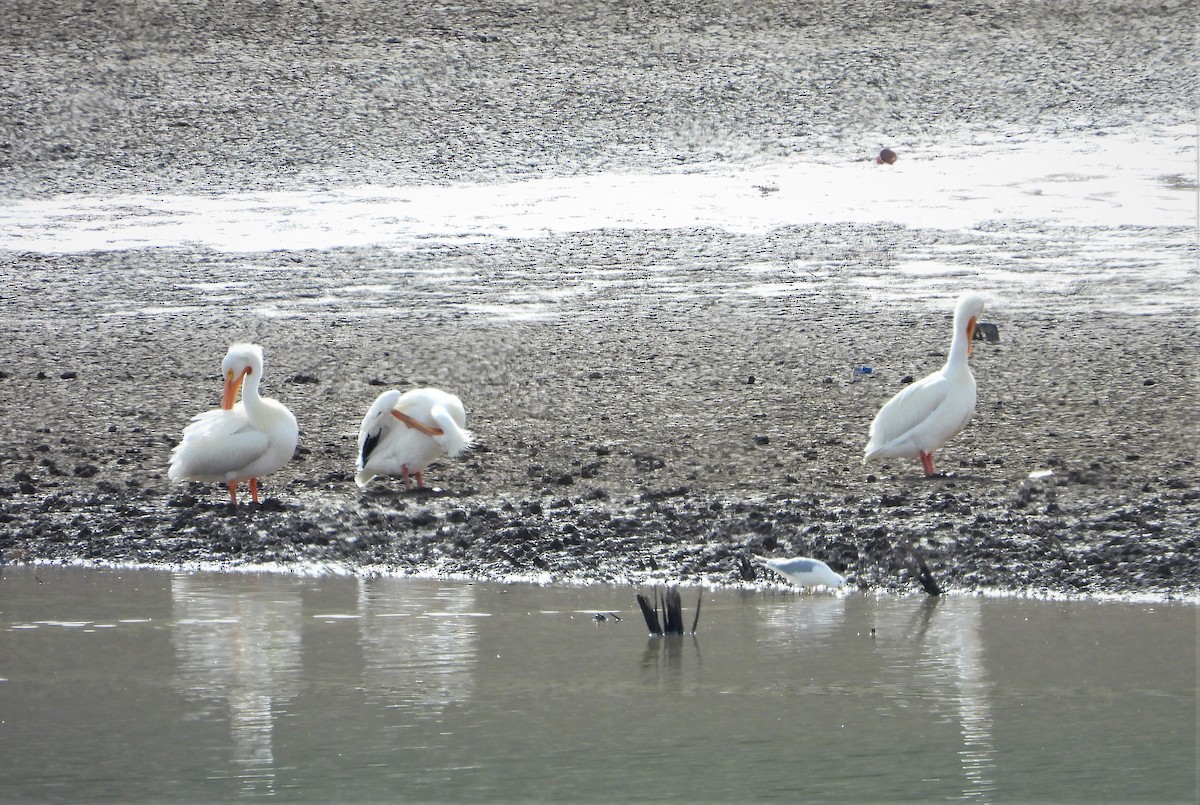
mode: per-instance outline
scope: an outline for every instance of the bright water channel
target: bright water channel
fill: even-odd
[[[629,587],[472,584],[416,579],[7,567],[0,578],[0,793],[1,801],[212,800],[274,796],[289,800],[796,801],[801,800],[1194,801],[1197,791],[1197,609],[1193,604],[1071,602],[949,597],[808,596],[778,592],[705,591],[697,636],[650,639]],[[685,618],[690,624],[698,591],[684,589]]]

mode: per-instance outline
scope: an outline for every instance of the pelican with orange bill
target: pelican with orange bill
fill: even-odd
[[[259,503],[258,479],[280,469],[292,458],[298,442],[298,423],[290,410],[277,400],[260,396],[259,390],[264,363],[262,346],[239,342],[230,347],[222,363],[223,387],[221,407],[198,414],[184,430],[182,440],[172,451],[168,476],[174,482],[191,481],[226,484],[232,505],[237,505],[237,490],[240,481],[247,481],[253,503]]]
[[[941,369],[905,387],[883,406],[871,424],[863,461],[890,458],[920,458],[926,477],[935,475],[933,459],[934,452],[963,430],[973,414],[976,403],[976,382],[967,360],[972,354],[972,341],[978,318],[985,308],[985,299],[977,293],[966,293],[957,301],[949,356]]]

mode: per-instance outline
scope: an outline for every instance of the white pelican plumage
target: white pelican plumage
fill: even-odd
[[[471,447],[473,436],[465,427],[465,408],[457,396],[435,388],[419,388],[402,393],[395,389],[384,392],[377,397],[362,422],[359,433],[355,480],[359,487],[364,487],[376,476],[402,476],[406,490],[411,487],[411,477],[415,477],[418,487],[424,487],[423,471],[433,461],[443,455],[454,457]]]
[[[259,386],[263,372],[263,349],[257,344],[239,343],[231,346],[222,362],[224,389],[221,407],[196,415],[183,432],[183,439],[172,451],[168,477],[173,481],[221,482],[227,484],[232,505],[237,505],[237,486],[240,481],[248,480],[252,502],[258,503],[258,478],[280,469],[292,458],[298,441],[298,424],[291,410],[276,400],[260,396]],[[240,389],[241,401],[235,403]]]
[[[754,556],[755,562],[780,574],[797,586],[812,588],[822,586],[838,589],[846,584],[845,578],[834,571],[823,561],[806,557],[784,558],[767,558]]]
[[[920,458],[926,476],[934,476],[933,453],[963,429],[973,414],[976,402],[976,383],[968,363],[977,317],[984,311],[985,300],[976,293],[966,293],[959,299],[955,312],[950,352],[945,364],[941,369],[905,387],[883,406],[871,424],[863,461],[886,458]]]

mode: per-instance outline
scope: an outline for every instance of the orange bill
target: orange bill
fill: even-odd
[[[391,413],[395,418],[404,423],[407,427],[416,429],[430,436],[440,436],[445,433],[441,428],[433,427],[425,424],[408,415],[394,409]]]
[[[226,372],[221,408],[225,410],[229,410],[233,408],[238,396],[243,381],[246,375],[251,371],[247,367],[242,373],[235,378],[233,374],[232,370]]]

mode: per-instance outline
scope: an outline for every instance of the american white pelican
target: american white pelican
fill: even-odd
[[[258,503],[258,478],[280,469],[292,458],[298,441],[298,423],[288,408],[276,400],[259,396],[259,386],[263,371],[263,349],[257,344],[239,343],[231,346],[222,362],[224,389],[221,407],[196,415],[183,432],[183,439],[172,451],[168,477],[173,481],[226,482],[232,504],[237,505],[237,486],[240,481],[248,480],[252,502]],[[241,401],[235,404],[240,389]]]
[[[411,477],[415,477],[418,487],[424,487],[423,470],[435,459],[444,455],[455,457],[469,448],[474,440],[471,432],[465,429],[465,408],[457,396],[435,388],[419,388],[402,393],[394,388],[379,395],[362,421],[359,435],[355,482],[363,488],[376,476],[402,476],[406,490],[412,486]]]
[[[926,476],[934,476],[933,453],[963,429],[973,414],[976,402],[976,383],[968,363],[973,335],[978,315],[984,310],[985,300],[976,293],[966,293],[959,299],[955,312],[949,357],[941,369],[905,387],[883,406],[871,424],[863,461],[886,458],[920,458]]]
[[[838,589],[846,584],[845,578],[838,574],[822,561],[806,557],[784,558],[767,558],[755,556],[755,562],[780,574],[796,585],[811,588],[822,586]]]

